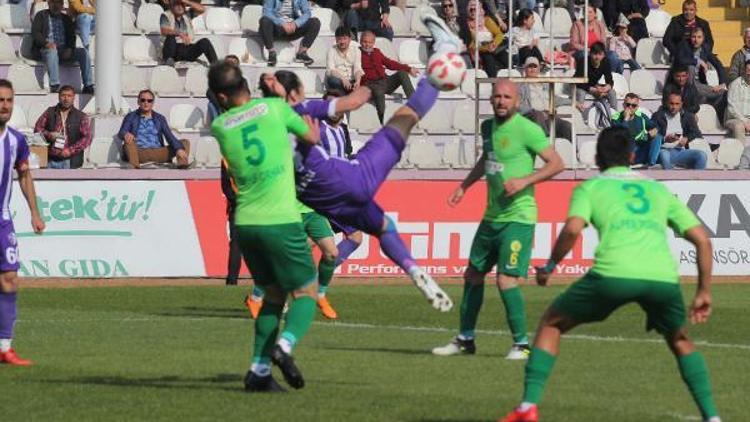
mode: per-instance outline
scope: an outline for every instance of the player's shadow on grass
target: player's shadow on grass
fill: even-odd
[[[154,314],[158,316],[196,318],[215,318],[244,319],[250,319],[247,310],[242,307],[230,308],[203,307],[191,306],[186,306]]]
[[[213,377],[194,378],[172,375],[157,377],[132,378],[120,376],[99,376],[77,377],[68,379],[48,380],[41,381],[47,383],[72,384],[140,388],[144,387],[153,388],[180,389],[216,389],[230,391],[242,391],[241,383],[243,379],[242,375],[238,374],[219,374]],[[224,384],[236,384],[231,386]]]
[[[425,349],[415,349],[395,348],[373,347],[361,347],[343,346],[335,345],[337,346],[325,345],[323,346],[318,346],[317,348],[336,351],[355,352],[365,352],[384,353],[408,355],[429,355],[431,350]]]

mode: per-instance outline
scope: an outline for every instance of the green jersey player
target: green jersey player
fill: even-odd
[[[630,170],[628,166],[634,156],[633,140],[626,128],[609,128],[601,133],[597,141],[596,162],[602,174],[581,184],[574,190],[566,223],[559,236],[547,265],[537,269],[537,284],[545,285],[555,267],[572,248],[582,230],[590,223],[598,231],[600,242],[596,250],[594,265],[584,277],[572,285],[553,302],[542,318],[526,369],[525,390],[521,405],[504,418],[502,422],[538,422],[537,405],[558,354],[561,335],[580,324],[604,320],[619,307],[629,303],[638,303],[647,315],[647,330],[654,329],[661,334],[676,358],[680,372],[702,414],[703,420],[714,422],[720,421],[713,399],[707,368],[703,358],[685,332],[686,317],[676,264],[669,248],[666,232],[668,226],[697,247],[698,287],[688,315],[693,323],[705,323],[711,312],[710,282],[712,262],[711,242],[699,219],[662,184]]]
[[[464,290],[460,313],[460,333],[447,345],[433,349],[434,354],[444,356],[464,353],[473,354],[476,349],[474,341],[475,329],[479,312],[483,301],[485,276],[497,265],[497,284],[506,312],[506,318],[513,336],[514,343],[506,358],[514,360],[527,359],[529,351],[524,303],[519,284],[527,275],[537,214],[537,207],[534,195],[534,185],[551,177],[563,170],[563,161],[550,145],[542,128],[517,112],[519,99],[518,90],[513,82],[502,80],[493,87],[492,105],[496,117],[482,122],[483,154],[474,168],[449,199],[449,205],[454,206],[461,200],[466,190],[484,175],[487,181],[487,207],[472,244],[468,267],[464,275]],[[538,171],[534,171],[534,161],[538,154],[546,163]]]
[[[265,288],[266,298],[255,323],[255,340],[252,366],[245,379],[246,391],[285,391],[271,376],[271,361],[279,367],[287,382],[294,388],[303,388],[304,380],[291,355],[294,346],[308,330],[315,314],[317,286],[317,274],[300,215],[295,188],[292,147],[289,141],[289,133],[293,134],[303,141],[313,144],[319,139],[319,126],[310,120],[305,121],[282,100],[276,98],[251,100],[248,88],[239,68],[226,63],[219,63],[209,70],[209,86],[226,112],[215,119],[211,126],[212,133],[217,140],[228,169],[237,187],[237,207],[235,213],[235,222],[242,252],[256,283]],[[288,294],[292,297],[283,331],[277,340],[283,307]]]

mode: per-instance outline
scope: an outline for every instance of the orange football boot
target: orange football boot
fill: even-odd
[[[321,296],[323,297],[318,297],[317,302],[318,307],[325,318],[334,320],[338,319],[338,315],[329,302],[326,296]]]
[[[7,352],[0,352],[0,363],[2,363],[17,366],[31,366],[32,364],[31,360],[26,360],[21,358],[15,353],[14,349],[10,348]]]
[[[538,422],[539,420],[537,407],[538,406],[534,405],[524,412],[517,408],[507,415],[502,419],[498,420],[498,422]]]
[[[253,299],[249,294],[245,300],[245,305],[250,313],[252,319],[257,319],[263,303],[263,300],[257,300]]]

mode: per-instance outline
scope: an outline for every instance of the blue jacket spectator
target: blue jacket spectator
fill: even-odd
[[[277,58],[273,43],[276,38],[291,40],[302,38],[299,49],[295,57],[295,61],[309,65],[315,61],[306,53],[315,40],[320,30],[320,22],[317,18],[311,17],[310,5],[308,0],[263,0],[263,15],[260,20],[260,32],[264,47],[268,50],[268,66],[276,66]]]

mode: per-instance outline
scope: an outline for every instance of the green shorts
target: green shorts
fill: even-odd
[[[329,237],[333,237],[334,235],[329,222],[325,217],[315,212],[309,212],[301,214],[305,232],[306,232],[308,236],[315,241]]]
[[[673,334],[685,325],[686,321],[685,307],[679,284],[666,282],[605,277],[590,272],[573,284],[554,301],[551,307],[554,311],[569,317],[578,322],[584,323],[604,320],[619,307],[629,303],[638,303],[647,315],[647,331],[653,329],[665,336]]]
[[[476,270],[484,274],[490,272],[493,266],[497,265],[497,272],[508,276],[526,278],[530,259],[534,234],[534,225],[514,222],[503,223],[491,222],[483,220],[480,224],[473,241],[470,252],[469,263]]]
[[[262,286],[266,286],[274,284],[278,285],[286,292],[294,291],[309,284],[317,279],[317,271],[302,223],[291,223],[287,224],[262,226],[258,225],[240,225],[236,227],[241,250],[255,282]]]

